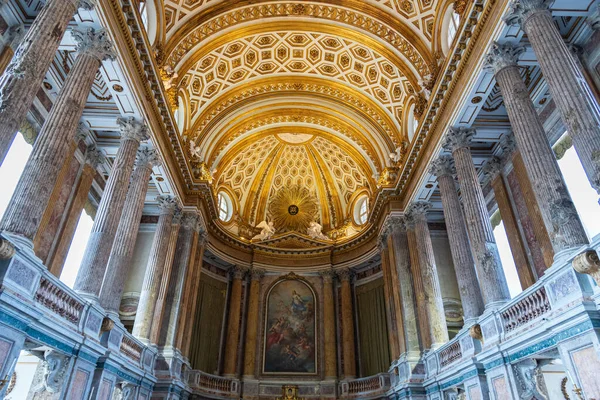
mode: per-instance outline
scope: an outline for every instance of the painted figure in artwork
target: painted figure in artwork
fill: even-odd
[[[263,367],[265,373],[304,374],[316,374],[316,355],[314,295],[309,286],[301,280],[285,280],[275,284],[269,292],[267,299],[264,366]]]

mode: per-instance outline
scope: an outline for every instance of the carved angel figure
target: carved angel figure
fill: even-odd
[[[257,228],[261,228],[261,233],[253,237],[252,240],[266,240],[272,237],[275,232],[275,230],[273,222],[271,221],[267,223],[266,221],[262,221],[255,227]]]
[[[328,238],[327,236],[322,233],[322,226],[318,223],[314,221],[311,221],[307,229],[307,233],[311,238],[316,239],[327,240]]]
[[[394,162],[397,163],[402,159],[402,149],[401,147],[397,147],[395,151],[395,152],[389,154],[390,159]]]
[[[193,140],[190,140],[189,144],[190,148],[190,153],[193,158],[196,158],[201,159],[201,148],[198,146],[196,146]]]

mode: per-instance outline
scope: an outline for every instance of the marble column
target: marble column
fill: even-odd
[[[51,197],[52,192],[62,167],[70,152],[70,147],[75,135],[82,112],[101,60],[112,56],[112,47],[104,31],[96,31],[91,28],[84,32],[74,31],[73,35],[76,40],[79,54],[39,134],[11,200],[0,223],[0,229],[20,235],[32,240],[37,232]],[[2,121],[5,110],[0,110],[0,121]],[[4,126],[0,123],[0,136]]]
[[[389,245],[394,253],[394,258],[395,264],[390,266],[397,272],[396,285],[396,290],[400,295],[401,312],[403,329],[404,347],[409,359],[416,359],[420,354],[420,349],[418,333],[417,316],[415,305],[414,294],[413,279],[411,273],[411,263],[407,231],[406,222],[404,217],[394,217],[390,222],[390,232]]]
[[[185,279],[192,257],[194,253],[193,249],[200,226],[198,219],[198,215],[194,212],[184,212],[182,219],[177,242],[175,254],[170,272],[169,283],[165,298],[163,315],[160,319],[156,319],[156,322],[161,321],[157,327],[159,331],[159,335],[156,342],[159,346],[170,347],[176,347],[176,338],[179,325],[179,315],[181,311],[182,297],[185,283]]]
[[[167,246],[167,251],[162,274],[162,278],[159,282],[158,295],[154,307],[154,314],[151,318],[151,325],[149,341],[157,346],[160,337],[161,325],[165,311],[168,291],[170,286],[171,274],[177,250],[178,240],[183,218],[183,214],[179,209],[173,217],[169,239]]]
[[[381,237],[382,242],[380,248],[384,248],[387,257],[384,258],[382,253],[382,269],[384,269],[384,281],[389,286],[386,297],[389,299],[390,313],[392,321],[390,329],[394,331],[390,337],[395,340],[396,353],[393,359],[396,359],[406,352],[406,343],[403,313],[402,312],[402,303],[399,278],[397,265],[399,261],[396,257],[402,257],[402,254],[397,254],[393,236],[397,233],[395,231],[398,227],[399,223],[399,217],[388,217],[384,223],[384,227],[385,237]]]
[[[524,290],[535,283],[535,278],[528,261],[525,245],[518,228],[518,223],[512,208],[506,186],[504,182],[502,173],[503,163],[499,157],[494,156],[484,166],[483,173],[486,180],[489,181],[494,192],[495,197],[506,232],[514,262],[517,270],[522,289]]]
[[[549,0],[512,0],[510,13],[505,17],[506,24],[520,26],[526,34],[535,54],[554,101],[567,127],[575,148],[588,178],[593,188],[600,194],[600,107],[584,77],[580,68],[570,51],[553,19],[549,8],[553,1]]]
[[[576,210],[567,189],[553,152],[547,139],[544,129],[529,95],[529,92],[522,79],[517,64],[517,60],[524,49],[508,44],[502,44],[494,43],[491,50],[486,57],[486,64],[494,73],[502,94],[517,145],[519,149],[530,180],[533,184],[534,191],[546,228],[550,235],[555,254],[555,259],[569,250],[588,243],[587,237]]]
[[[455,170],[452,156],[442,155],[432,163],[431,173],[437,177],[440,191],[452,257],[460,294],[464,320],[464,326],[468,327],[476,322],[478,317],[483,313],[484,305],[476,272],[462,209],[454,179]]]
[[[146,148],[138,150],[136,166],[132,176],[124,207],[114,241],[100,293],[100,305],[117,321],[119,317],[119,309],[124,287],[131,265],[131,261],[137,238],[148,186],[153,167],[160,165],[160,160],[158,154],[155,150]]]
[[[417,243],[415,228],[415,220],[412,216],[407,214],[404,219],[407,232],[407,242],[411,266],[410,271],[411,277],[414,287],[414,292],[415,306],[418,325],[419,350],[425,350],[431,348],[431,339],[429,333],[429,323],[426,310],[425,299],[421,270],[420,250]]]
[[[237,373],[237,361],[238,345],[240,334],[240,323],[242,292],[242,281],[246,274],[246,269],[235,265],[231,270],[232,279],[231,284],[231,291],[229,305],[227,331],[226,338],[225,357],[223,371],[223,376],[235,377]]]
[[[428,322],[428,333],[431,349],[437,348],[449,340],[441,292],[429,229],[427,222],[427,212],[430,208],[430,204],[426,202],[415,202],[408,208],[408,213],[414,221],[414,228],[416,243],[418,250],[420,272],[422,283],[422,289],[424,293],[424,302],[425,312]]]
[[[73,288],[79,293],[92,299],[96,299],[99,294],[116,232],[122,212],[137,151],[141,141],[148,139],[148,128],[143,124],[131,117],[127,119],[121,118],[117,119],[121,132],[121,143],[118,151],[108,180],[105,187],[79,271]]]
[[[189,312],[194,300],[194,290],[197,290],[197,285],[199,284],[200,272],[202,265],[201,260],[197,259],[202,255],[198,251],[199,247],[204,246],[203,237],[205,240],[206,234],[199,217],[198,224],[198,230],[193,239],[193,245],[190,252],[190,256],[185,278],[185,283],[181,299],[178,322],[178,328],[176,334],[176,346],[183,354],[183,346],[185,331],[194,323],[193,319],[195,314]]]
[[[60,233],[55,236],[51,249],[46,259],[45,264],[50,272],[55,276],[60,277],[70,247],[74,236],[77,225],[89,196],[89,194],[98,166],[103,163],[105,158],[102,152],[94,146],[89,146],[85,154],[84,163],[72,189],[72,194],[65,208]]]
[[[356,350],[355,339],[354,318],[353,297],[351,285],[355,274],[349,269],[343,269],[337,272],[341,285],[341,316],[343,363],[343,375],[345,380],[356,378]]]
[[[336,319],[334,303],[334,296],[333,282],[335,275],[334,270],[327,270],[320,273],[323,283],[323,310],[324,332],[324,350],[325,366],[324,371],[326,380],[331,380],[336,379],[337,375],[336,332],[335,321]]]
[[[192,330],[196,322],[194,320],[194,316],[196,316],[199,291],[201,280],[203,261],[203,257],[207,242],[207,231],[201,230],[198,235],[196,250],[194,274],[192,277],[192,283],[189,306],[186,312],[185,324],[185,328],[180,330],[183,336],[180,349],[185,357],[189,357],[189,350],[191,343],[191,339],[193,334]]]
[[[491,309],[500,306],[510,299],[508,288],[496,244],[486,204],[472,159],[469,146],[475,133],[475,129],[457,128],[450,128],[443,146],[452,153],[461,189],[462,199],[466,224],[472,252],[476,267],[482,295],[486,309]]]
[[[43,7],[24,37],[6,71],[0,79],[0,163],[1,165],[19,128],[31,106],[53,59],[69,22],[79,7],[90,10],[93,6],[93,2],[89,0],[49,0]],[[80,88],[86,98],[90,92]]]
[[[176,201],[172,197],[166,196],[157,197],[160,210],[160,214],[147,265],[135,319],[133,329],[133,335],[144,341],[149,341],[153,318],[161,283],[164,277],[165,263],[170,240],[173,218],[175,213],[178,208]]]
[[[398,359],[401,353],[400,346],[399,332],[397,322],[397,318],[402,318],[396,314],[393,290],[393,283],[390,270],[390,251],[388,244],[389,227],[384,224],[384,225],[378,239],[378,247],[381,259],[381,265],[384,285],[384,292],[386,311],[388,326],[388,338],[391,357],[394,360]]]
[[[66,210],[66,206],[72,193],[72,190],[77,178],[78,173],[81,169],[81,163],[75,157],[76,150],[80,142],[85,140],[88,132],[81,129],[81,122],[73,141],[71,142],[62,167],[58,175],[40,224],[34,237],[33,242],[36,255],[47,265],[48,257],[51,251],[54,240],[60,233],[60,222]]]
[[[246,331],[244,347],[244,365],[243,374],[245,378],[255,378],[256,353],[258,329],[259,325],[259,314],[260,292],[260,282],[265,273],[264,270],[257,268],[252,268],[250,272],[251,282],[250,280],[249,299],[247,315]]]
[[[3,48],[0,53],[0,75],[4,74],[5,71],[13,57],[16,50],[20,44],[25,34],[25,29],[23,23],[18,25],[14,25],[9,27],[6,32],[2,36]]]

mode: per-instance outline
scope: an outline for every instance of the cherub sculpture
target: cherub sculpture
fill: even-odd
[[[261,233],[253,237],[252,240],[259,240],[261,241],[266,240],[270,238],[274,235],[275,231],[274,225],[272,221],[271,221],[267,223],[266,221],[262,221],[255,227],[257,228],[261,228]]]
[[[322,226],[318,223],[314,221],[311,221],[307,229],[307,233],[311,238],[316,239],[327,240],[328,238],[327,236],[322,233]]]

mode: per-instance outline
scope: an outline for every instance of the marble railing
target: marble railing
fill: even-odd
[[[203,394],[201,393],[222,395],[223,399],[228,397],[237,398],[240,389],[239,380],[210,374],[197,370],[193,370],[188,372],[187,382],[191,389],[198,394]]]
[[[389,390],[391,381],[389,373],[382,373],[372,376],[340,382],[340,390],[343,397],[350,398],[366,398],[370,396],[387,392]]]
[[[2,233],[0,238],[7,239],[13,244],[16,250],[14,255],[9,259],[0,259],[0,322],[18,332],[33,343],[55,350],[67,357],[83,357],[88,362],[97,362],[101,365],[119,365],[120,376],[125,380],[150,389],[156,381],[154,374],[154,366],[157,355],[156,350],[143,344],[129,333],[120,322],[111,320],[106,312],[96,303],[85,299],[50,273],[33,252],[30,245],[19,238]]]
[[[510,365],[538,352],[556,348],[557,343],[593,329],[596,325],[592,303],[600,305],[600,289],[590,276],[577,273],[572,266],[573,259],[586,249],[582,247],[573,251],[571,255],[562,255],[562,259],[549,268],[538,281],[503,305],[495,309],[489,309],[480,317],[475,325],[462,330],[451,340],[440,347],[424,354],[411,364],[404,357],[392,363],[391,371],[396,372],[398,379],[394,379],[391,391],[402,396],[417,387],[429,394],[460,386],[462,381],[484,379],[483,371],[501,366],[505,363]],[[600,249],[600,235],[588,248]],[[423,369],[416,368],[419,364],[423,365]]]
[[[68,290],[65,290],[51,280],[44,276],[42,276],[40,280],[39,286],[35,294],[35,301],[72,323],[78,325],[80,321],[82,312],[84,308],[84,304],[76,298],[70,294]]]

